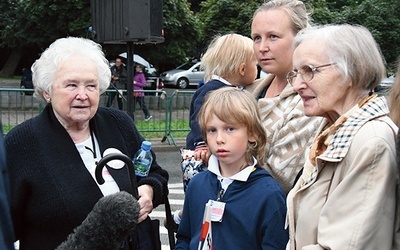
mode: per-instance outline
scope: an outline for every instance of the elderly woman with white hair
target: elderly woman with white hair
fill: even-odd
[[[108,167],[103,169],[104,185],[96,183],[95,174],[96,163],[104,156],[105,149],[113,148],[132,158],[144,139],[137,130],[131,117],[119,110],[99,107],[100,94],[104,92],[109,85],[111,74],[107,61],[99,45],[88,39],[70,37],[56,40],[32,66],[35,96],[44,100],[47,104],[41,114],[17,126],[8,133],[5,140],[10,177],[11,199],[11,210],[16,239],[19,240],[21,249],[55,249],[84,220],[99,199],[104,196],[122,191],[134,193],[133,181],[138,181],[138,187],[140,210],[138,232],[150,220],[148,214],[162,202],[162,194],[167,191],[168,173],[159,166],[154,158],[149,175],[145,178],[134,180],[135,174],[127,175],[126,171],[119,171]],[[149,236],[140,239],[139,249],[153,249],[149,246],[140,247]],[[131,248],[126,244],[124,249]]]
[[[388,116],[389,110],[385,97],[380,97],[371,91],[378,85],[385,74],[384,62],[378,46],[369,31],[362,26],[342,25],[329,25],[304,29],[294,38],[293,70],[286,75],[289,82],[302,98],[305,115],[325,117],[313,143],[305,153],[306,161],[302,175],[288,195],[287,200],[290,238],[287,249],[372,249],[390,250],[394,239],[395,208],[399,201],[396,195],[396,180],[397,174],[396,161],[395,140],[398,129]]]

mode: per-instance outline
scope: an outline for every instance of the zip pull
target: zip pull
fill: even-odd
[[[219,192],[217,199],[217,201],[220,201],[223,195],[225,190],[221,188],[221,190]]]

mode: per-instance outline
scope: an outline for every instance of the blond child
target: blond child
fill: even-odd
[[[178,228],[176,249],[198,249],[200,236],[202,227],[205,204],[213,204],[211,208],[211,233],[208,238],[208,242],[212,249],[284,249],[288,240],[288,233],[284,228],[286,212],[285,194],[280,186],[265,169],[261,168],[258,162],[263,162],[266,139],[266,133],[261,121],[256,101],[248,91],[235,88],[221,88],[209,94],[199,113],[199,124],[203,138],[211,154],[208,164],[208,170],[197,174],[188,184],[181,223]]]

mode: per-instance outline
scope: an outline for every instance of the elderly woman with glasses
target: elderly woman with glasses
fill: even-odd
[[[399,201],[396,195],[396,161],[395,140],[398,129],[388,116],[389,109],[385,98],[377,96],[372,91],[380,82],[385,74],[384,62],[377,44],[369,31],[365,27],[346,25],[329,25],[305,29],[294,38],[293,70],[287,74],[288,81],[302,98],[305,115],[325,117],[313,143],[307,150],[305,155],[306,159],[302,175],[288,195],[287,201],[290,238],[288,249],[392,249],[396,205]]]

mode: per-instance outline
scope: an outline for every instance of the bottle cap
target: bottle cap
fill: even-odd
[[[150,150],[152,145],[151,142],[147,141],[143,141],[141,145],[141,148],[146,151],[149,151]]]

